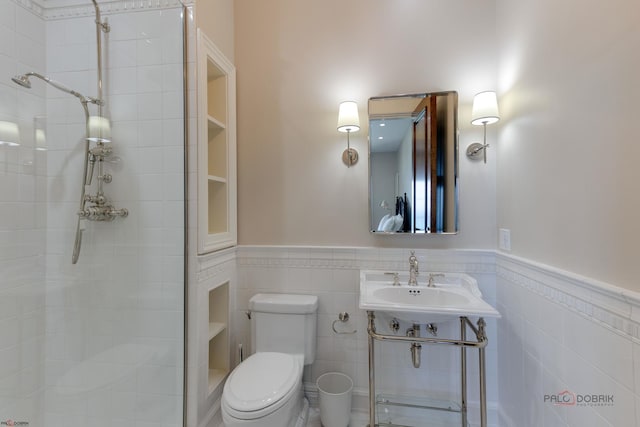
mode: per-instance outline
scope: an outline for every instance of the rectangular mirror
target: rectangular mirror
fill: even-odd
[[[370,98],[368,104],[369,123],[370,229],[373,233],[388,234],[405,233],[422,234],[451,234],[458,232],[458,162],[457,91],[442,92]]]

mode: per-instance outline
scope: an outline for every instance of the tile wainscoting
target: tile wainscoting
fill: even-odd
[[[640,425],[640,328],[639,321],[640,294],[513,256],[498,254],[496,258],[497,290],[497,307],[504,317],[498,322],[499,410],[500,426],[604,426],[623,427]]]
[[[640,299],[636,293],[492,250],[418,250],[420,271],[465,272],[476,278],[486,300],[498,308],[503,319],[489,322],[488,333],[490,342],[487,353],[489,422],[490,426],[573,426],[577,425],[628,426],[640,425],[636,413],[640,411],[640,328],[638,322]],[[320,298],[318,333],[318,350],[315,364],[304,372],[305,388],[312,405],[317,407],[316,378],[324,372],[341,371],[351,376],[355,383],[353,406],[355,413],[367,411],[368,366],[365,313],[358,309],[359,269],[407,270],[410,249],[241,246],[226,252],[220,259],[226,269],[231,268],[230,257],[234,257],[236,270],[235,305],[232,329],[232,345],[237,349],[241,342],[247,350],[249,343],[249,323],[246,314],[249,297],[258,292],[289,292],[315,294]],[[379,384],[385,391],[411,393],[427,390],[442,397],[455,397],[459,393],[457,352],[447,353],[448,349],[433,347],[423,349],[423,367],[418,370],[411,367],[407,349],[400,345],[377,349],[377,360],[385,369],[378,368]],[[477,425],[477,359],[473,351],[469,351],[470,425]],[[357,329],[356,335],[335,335],[330,326],[343,310],[350,313],[351,321],[337,325],[347,330]],[[219,268],[214,257],[204,263],[198,280],[204,283]],[[566,395],[583,400],[573,405],[558,405],[551,401],[562,399]],[[210,406],[208,422],[199,425],[218,426],[219,416]],[[455,333],[442,324],[439,335]],[[240,363],[236,350],[234,364]]]
[[[234,330],[235,346],[242,342],[247,349],[250,342],[249,323],[246,314],[249,298],[257,292],[281,292],[314,294],[319,297],[317,352],[315,363],[306,369],[304,379],[307,393],[313,406],[317,406],[315,380],[324,372],[337,371],[345,373],[354,380],[353,409],[366,413],[368,406],[368,358],[366,313],[358,308],[360,269],[376,269],[388,271],[408,271],[409,249],[322,247],[270,247],[240,246],[237,251],[238,284],[236,313]],[[458,400],[460,391],[459,368],[459,351],[449,346],[422,346],[422,368],[416,369],[412,367],[408,344],[376,343],[377,391],[398,394],[419,395],[428,390],[430,395],[446,399]],[[459,250],[432,250],[416,249],[421,275],[430,272],[466,272],[476,279],[486,299],[495,306],[495,253],[491,251]],[[489,319],[488,332],[490,344],[487,350],[488,394],[491,424],[495,426],[497,395],[497,330],[495,320]],[[469,400],[471,419],[477,418],[478,386],[477,352],[469,350]],[[336,324],[339,331],[357,330],[356,334],[336,335],[332,329],[332,324],[340,312],[348,312],[352,318],[349,322]],[[459,337],[459,324],[439,325],[438,335],[442,337]],[[386,325],[377,324],[378,330],[383,332]],[[405,330],[410,325],[401,325],[401,331]]]

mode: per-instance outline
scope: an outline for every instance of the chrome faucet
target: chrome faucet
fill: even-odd
[[[411,286],[417,286],[417,277],[419,273],[418,260],[416,256],[414,251],[411,251],[411,254],[409,258],[409,278],[408,285]]]

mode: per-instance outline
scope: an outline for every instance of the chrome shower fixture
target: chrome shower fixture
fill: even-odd
[[[87,97],[74,90],[67,87],[60,83],[53,80],[48,77],[35,72],[29,72],[25,74],[13,76],[12,81],[21,86],[29,89],[32,87],[30,77],[35,77],[42,80],[59,90],[76,97],[84,104],[88,102],[97,105],[102,106],[104,102],[100,99],[91,97]]]
[[[101,17],[101,13],[98,5],[96,1],[97,0],[92,0],[95,10],[95,22],[97,26],[98,29],[106,33],[110,33],[110,26],[106,21],[102,23]]]
[[[27,75],[19,75],[21,76],[16,76],[12,78],[12,82],[13,81],[19,85],[30,89],[31,87],[31,83]]]
[[[128,216],[128,210],[124,208],[118,209],[113,206],[105,194],[103,185],[112,182],[112,176],[103,170],[103,165],[112,154],[112,147],[106,144],[111,142],[110,122],[104,116],[102,111],[104,104],[102,94],[103,90],[102,77],[102,33],[110,32],[110,26],[106,21],[102,22],[99,8],[96,0],[92,0],[95,10],[97,61],[97,94],[95,98],[85,96],[39,73],[31,72],[13,77],[12,81],[25,88],[31,88],[30,77],[36,77],[59,90],[74,96],[80,100],[84,111],[86,127],[85,134],[85,149],[83,178],[81,182],[81,187],[75,239],[72,256],[72,264],[76,264],[79,258],[82,241],[82,234],[85,229],[85,221],[91,221],[110,222],[117,218],[123,218]],[[87,190],[91,187],[94,174],[94,166],[97,180],[94,194],[87,194]],[[97,115],[91,115],[89,109],[89,103],[97,106]]]

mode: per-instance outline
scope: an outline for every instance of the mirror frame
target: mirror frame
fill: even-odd
[[[409,94],[370,97],[368,103],[369,133],[368,155],[369,173],[369,232],[377,235],[456,235],[459,231],[459,138],[458,115],[458,95],[456,91],[441,91]],[[426,140],[421,144],[416,144],[415,131],[412,131],[412,150],[411,154],[412,170],[404,172],[410,173],[411,189],[410,202],[405,205],[411,206],[411,217],[408,224],[402,226],[406,231],[378,231],[378,221],[374,219],[374,207],[372,155],[372,138],[377,134],[371,130],[373,125],[384,119],[411,118],[417,122],[422,110],[431,115],[426,120],[425,130]],[[427,194],[424,201],[425,219],[424,229],[417,229],[415,208],[416,163],[416,145],[418,145],[418,155],[423,159],[430,159],[432,166],[418,164],[418,171],[432,187],[425,190]],[[437,151],[432,155],[426,151],[433,144],[429,135],[435,135],[437,145],[445,144],[445,162],[443,179],[449,187],[429,179],[435,173],[440,180],[436,157]],[[399,105],[405,97],[409,101],[406,105],[410,108],[395,112],[385,106],[381,108],[372,108],[372,103],[379,103],[385,101],[395,101]],[[443,122],[436,119],[441,114],[445,116],[445,128],[441,128],[438,124]],[[442,107],[436,102],[439,98],[446,97],[447,101]],[[426,102],[430,103],[432,113],[429,112]],[[431,128],[432,121],[436,123],[436,129]],[[441,226],[441,231],[431,231]],[[436,199],[441,200],[439,208]],[[398,193],[398,183],[394,191]],[[407,215],[403,215],[405,223]],[[445,135],[438,137],[438,133]],[[442,167],[442,158],[439,165]],[[441,113],[442,108],[447,109]],[[440,199],[435,194],[440,194]],[[397,194],[393,198],[399,198]]]

